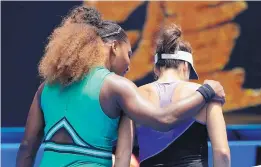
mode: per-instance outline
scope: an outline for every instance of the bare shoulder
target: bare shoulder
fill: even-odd
[[[151,83],[143,85],[138,88],[139,94],[140,92],[143,96],[147,96],[146,97],[151,95],[154,91],[153,83]]]
[[[194,82],[185,82],[186,84],[185,83],[185,88],[190,89],[195,91],[196,90],[202,85]]]
[[[196,90],[202,85],[197,83],[191,82],[184,82],[181,84],[180,93],[185,94],[190,94],[196,91]]]
[[[109,89],[110,89],[117,92],[118,91],[120,91],[125,90],[125,91],[129,89],[133,89],[136,88],[136,85],[131,81],[121,76],[114,74],[112,74],[107,77],[106,76],[105,82]]]
[[[138,87],[138,90],[145,91],[151,91],[152,87],[151,89],[152,86],[150,82],[149,84],[141,85],[143,86]]]
[[[175,90],[174,99],[172,100],[178,100],[189,97],[190,96],[202,85],[192,82],[181,81],[177,86]]]

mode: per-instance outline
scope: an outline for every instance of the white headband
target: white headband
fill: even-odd
[[[188,52],[182,51],[178,51],[174,54],[167,54],[165,53],[161,54],[161,59],[174,59],[186,61],[189,62],[193,67],[193,61],[192,54]],[[154,63],[155,65],[158,61],[158,54],[156,54],[154,58]]]
[[[198,79],[198,75],[193,64],[193,58],[191,53],[183,51],[178,51],[174,54],[167,54],[165,53],[161,54],[161,59],[171,59],[182,60],[187,62],[191,64],[192,70],[190,74],[190,79]],[[156,54],[154,58],[154,63],[155,65],[158,61],[158,54]]]

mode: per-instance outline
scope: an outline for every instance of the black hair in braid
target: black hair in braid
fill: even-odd
[[[70,22],[75,23],[85,23],[95,27],[97,32],[104,42],[108,42],[114,40],[127,42],[128,39],[126,34],[124,30],[116,23],[111,21],[106,20],[102,20],[101,15],[95,8],[83,6],[80,6],[75,8],[71,11],[70,18]]]

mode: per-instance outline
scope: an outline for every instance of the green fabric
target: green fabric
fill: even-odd
[[[47,84],[44,87],[41,97],[41,106],[44,112],[45,124],[45,135],[51,136],[50,130],[54,131],[57,130],[57,123],[61,120],[65,119],[79,136],[84,142],[101,149],[111,152],[114,145],[117,139],[117,134],[119,118],[113,119],[110,118],[102,111],[99,100],[100,91],[104,80],[111,72],[102,67],[95,67],[84,78],[84,79],[67,87],[63,87],[59,84],[55,84],[51,85]],[[93,164],[87,164],[94,167],[100,164],[107,166],[111,166],[111,160],[100,158],[95,158],[92,156],[81,155],[79,154],[59,153],[51,151],[45,151],[42,161],[41,167],[50,166],[50,162],[54,166],[63,166],[71,163],[75,161],[85,161]]]
[[[40,167],[110,167],[112,166],[112,162],[111,162],[101,159],[85,156],[78,155],[74,154],[69,154],[65,153],[59,154],[55,152],[53,152],[45,151],[44,153]]]

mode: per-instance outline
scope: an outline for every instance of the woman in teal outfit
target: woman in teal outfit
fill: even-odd
[[[130,59],[132,53],[130,44],[126,34],[120,26],[110,21],[101,20],[99,13],[95,9],[81,6],[75,8],[64,20],[60,26],[56,28],[49,39],[49,42],[45,50],[45,54],[39,65],[39,72],[45,81],[40,86],[34,97],[27,120],[24,137],[19,149],[17,157],[17,167],[29,167],[33,166],[35,157],[38,149],[42,142],[45,144],[44,154],[41,163],[41,167],[69,167],[84,166],[89,167],[104,166],[108,167],[112,165],[112,147],[117,144],[117,149],[115,157],[115,167],[129,167],[131,152],[125,151],[132,147],[132,143],[128,143],[129,140],[125,140],[127,134],[133,133],[133,125],[128,123],[130,118],[141,124],[149,126],[157,130],[162,131],[169,130],[174,126],[178,119],[184,119],[196,115],[199,108],[216,95],[223,98],[225,94],[223,88],[218,82],[209,80],[188,98],[177,103],[168,106],[164,108],[158,108],[140,96],[135,85],[130,81],[123,77],[128,70]]]

